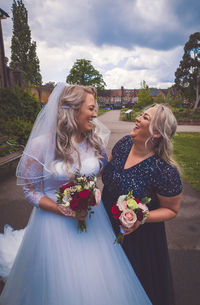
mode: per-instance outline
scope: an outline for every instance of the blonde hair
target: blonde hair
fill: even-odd
[[[78,159],[79,169],[81,165],[80,158],[80,154],[76,140],[79,124],[78,119],[77,119],[82,105],[86,98],[87,94],[92,94],[95,99],[96,105],[96,110],[98,110],[98,105],[96,101],[97,94],[95,88],[88,86],[73,85],[69,86],[66,86],[63,91],[59,100],[58,109],[57,127],[56,134],[56,158],[59,158],[63,160],[67,166],[68,171],[70,171],[70,167],[74,161],[72,155],[73,152],[76,151],[78,155]],[[91,130],[84,133],[83,136],[87,139],[87,143],[89,143],[93,149],[96,156],[101,157],[102,147],[102,141],[94,132],[95,125]]]
[[[156,154],[161,158],[174,167],[179,171],[180,171],[180,169],[178,165],[175,161],[172,156],[173,154],[173,145],[172,140],[176,132],[177,126],[177,121],[174,115],[168,105],[162,104],[153,104],[152,106],[148,107],[148,109],[154,107],[155,107],[155,111],[151,119],[150,125],[149,126],[149,130],[151,134],[151,137],[146,142],[150,141],[153,145],[153,149],[155,153]],[[158,139],[154,137],[155,132],[159,133],[161,135]]]

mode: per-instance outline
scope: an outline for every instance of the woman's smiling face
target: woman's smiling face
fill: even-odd
[[[93,119],[98,116],[97,115],[96,107],[96,103],[95,99],[93,95],[88,93],[86,96],[85,100],[82,105],[77,119],[78,119],[78,128],[80,133],[91,130],[93,125]]]
[[[150,123],[155,111],[156,111],[155,107],[151,107],[145,111],[140,115],[136,118],[136,124],[130,134],[132,138],[132,139],[137,140],[143,141],[145,142],[148,138],[152,136],[149,130],[149,127]]]

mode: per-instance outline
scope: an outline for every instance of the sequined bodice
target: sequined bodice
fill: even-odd
[[[175,168],[174,168],[158,157],[154,155],[131,167],[127,169],[123,169],[133,144],[132,140],[130,136],[124,136],[115,146],[112,151],[112,161],[108,163],[104,170],[102,177],[104,185],[106,191],[108,191],[114,202],[119,196],[123,194],[127,194],[129,191],[133,191],[133,195],[137,198],[140,199],[147,196],[152,198],[155,206],[157,206],[156,193],[165,196],[173,196],[180,192],[182,188],[180,178]]]

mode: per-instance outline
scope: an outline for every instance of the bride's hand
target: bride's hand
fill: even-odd
[[[74,218],[76,217],[76,213],[69,207],[65,207],[65,206],[60,204],[59,206],[58,204],[58,210],[65,216]]]
[[[87,216],[87,210],[78,211],[78,212],[73,211],[70,207],[65,207],[65,206],[60,204],[59,206],[58,204],[58,208],[61,213],[65,216],[75,218],[78,220],[84,221]]]

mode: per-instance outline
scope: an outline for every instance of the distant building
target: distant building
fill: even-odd
[[[155,98],[159,96],[163,97],[165,99],[168,93],[168,89],[150,89],[149,94],[152,98]]]
[[[140,90],[141,89],[126,89],[122,86],[121,89],[111,89],[100,92],[99,97],[99,103],[100,107],[110,106],[111,104],[114,108],[123,107],[130,107],[137,103],[138,101],[138,94]],[[150,88],[149,91],[149,95],[154,99],[158,97],[161,97],[164,101],[169,93],[173,98],[174,98],[178,96],[181,96],[179,91],[177,90],[173,87],[166,89],[162,89]]]
[[[54,86],[50,86],[47,84],[45,85],[38,86],[36,87],[32,87],[31,90],[32,94],[34,94],[36,98],[38,98],[41,104],[41,106],[45,106],[48,101],[48,99],[50,95],[54,88]]]
[[[127,105],[132,103],[133,104],[137,102],[137,94],[139,90],[137,89],[124,89],[123,85],[121,88],[122,89],[115,89],[103,90],[99,95],[100,107],[103,107],[111,105],[115,107],[118,107],[127,106]]]

